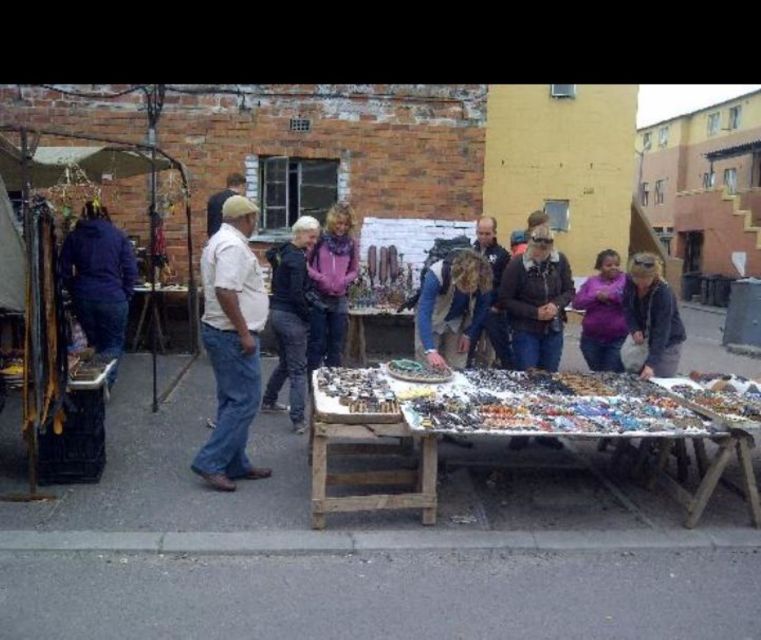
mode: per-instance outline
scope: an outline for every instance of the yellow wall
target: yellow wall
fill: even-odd
[[[551,99],[549,84],[538,85],[490,85],[487,106],[484,200],[484,213],[498,218],[500,241],[507,243],[512,230],[525,228],[528,213],[542,207],[545,199],[566,199],[570,201],[570,229],[568,233],[556,232],[556,246],[568,256],[575,276],[592,274],[595,255],[603,249],[613,248],[625,256],[628,250],[632,192],[632,177],[636,167],[630,144],[636,132],[637,85],[578,85],[575,99]]]

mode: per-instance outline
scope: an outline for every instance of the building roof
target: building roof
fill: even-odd
[[[711,162],[723,159],[735,157],[761,151],[761,140],[757,140],[751,142],[715,150],[704,154],[707,160]]]
[[[638,133],[658,126],[684,118],[693,116],[701,112],[712,110],[718,107],[744,99],[756,94],[761,94],[761,88],[753,91],[704,107],[696,110],[671,117],[646,126],[637,128]]]

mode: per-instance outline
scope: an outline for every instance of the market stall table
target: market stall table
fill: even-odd
[[[166,294],[177,293],[187,296],[190,288],[182,285],[156,286],[155,291],[157,295],[154,301],[152,294],[152,287],[143,285],[134,288],[135,294],[143,297],[142,305],[138,323],[132,343],[132,351],[136,351],[142,342],[143,334],[147,332],[152,322],[157,333],[158,343],[161,352],[165,353],[166,343],[166,333],[164,329],[166,325],[164,298]],[[145,323],[150,311],[151,317],[151,322]]]
[[[521,373],[487,371],[465,374],[477,377],[470,379],[457,372],[452,384],[436,386],[434,397],[401,404],[403,413],[413,433],[435,433],[473,437],[492,436],[565,437],[575,439],[618,438],[627,448],[632,439],[643,439],[638,454],[638,467],[644,464],[649,444],[657,444],[657,461],[647,483],[651,489],[657,477],[666,476],[663,472],[674,447],[686,454],[686,441],[692,440],[698,461],[700,483],[696,492],[691,494],[674,480],[668,485],[672,492],[687,509],[686,527],[691,528],[697,524],[732,455],[736,450],[743,473],[744,492],[754,526],[761,527],[761,510],[750,455],[753,439],[744,429],[731,426],[717,416],[699,415],[679,398],[668,395],[649,383],[638,388],[630,377],[618,377],[618,381],[624,384],[617,395],[598,395],[605,389],[601,378],[593,375],[543,374],[525,379],[543,387],[534,394],[520,392]],[[703,445],[706,438],[719,444],[719,450],[710,462]],[[565,395],[563,375],[579,387],[576,395]],[[493,380],[503,379],[490,387],[489,376]]]
[[[437,502],[436,490],[437,440],[434,434],[420,434],[421,450],[418,470],[366,471],[354,473],[328,473],[329,458],[340,451],[338,440],[352,448],[347,451],[355,454],[386,455],[404,451],[403,441],[414,436],[398,410],[384,413],[354,412],[336,398],[328,396],[320,386],[318,379],[321,369],[313,373],[312,410],[310,430],[312,473],[312,526],[316,529],[324,529],[328,513],[382,510],[387,509],[422,509],[422,524],[435,525]],[[327,497],[327,485],[417,485],[416,491],[397,494],[380,494]],[[389,439],[398,439],[398,445],[388,444]]]

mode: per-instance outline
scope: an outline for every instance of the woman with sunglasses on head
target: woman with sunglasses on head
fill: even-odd
[[[635,345],[647,344],[647,355],[643,368],[639,371],[641,379],[648,379],[654,377],[673,377],[678,370],[682,344],[686,339],[686,332],[680,316],[676,296],[663,278],[661,263],[655,254],[645,252],[635,254],[630,262],[629,273],[624,292],[624,308],[629,332]]]
[[[548,225],[544,224],[533,228],[525,254],[512,258],[503,275],[498,298],[498,307],[507,310],[511,318],[515,369],[522,370],[537,368],[552,372],[558,371],[562,353],[565,308],[571,301],[575,293],[570,264],[565,256],[554,249],[554,237]],[[539,443],[556,448],[563,446],[554,438],[539,438]],[[526,445],[528,438],[512,438],[511,448],[516,449]]]
[[[588,278],[573,300],[573,308],[585,311],[580,344],[582,353],[591,371],[604,371],[623,372],[624,368],[621,359],[621,347],[628,332],[626,317],[623,308],[623,296],[626,279],[626,274],[620,270],[620,255],[611,248],[598,253],[594,268],[599,271],[599,275]]]

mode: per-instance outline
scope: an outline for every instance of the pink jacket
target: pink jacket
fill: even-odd
[[[582,324],[583,334],[590,338],[605,342],[612,342],[627,335],[628,328],[623,309],[623,294],[626,277],[625,273],[620,273],[618,277],[611,282],[602,279],[600,275],[592,276],[584,283],[575,297],[572,304],[575,309],[587,310]],[[597,294],[601,291],[606,291],[609,299],[605,302],[597,301]]]
[[[353,251],[347,256],[337,256],[330,252],[327,244],[322,242],[315,257],[313,248],[307,254],[307,265],[309,276],[315,283],[317,290],[324,295],[340,297],[346,295],[349,286],[356,278],[358,274],[358,248],[355,242]]]

